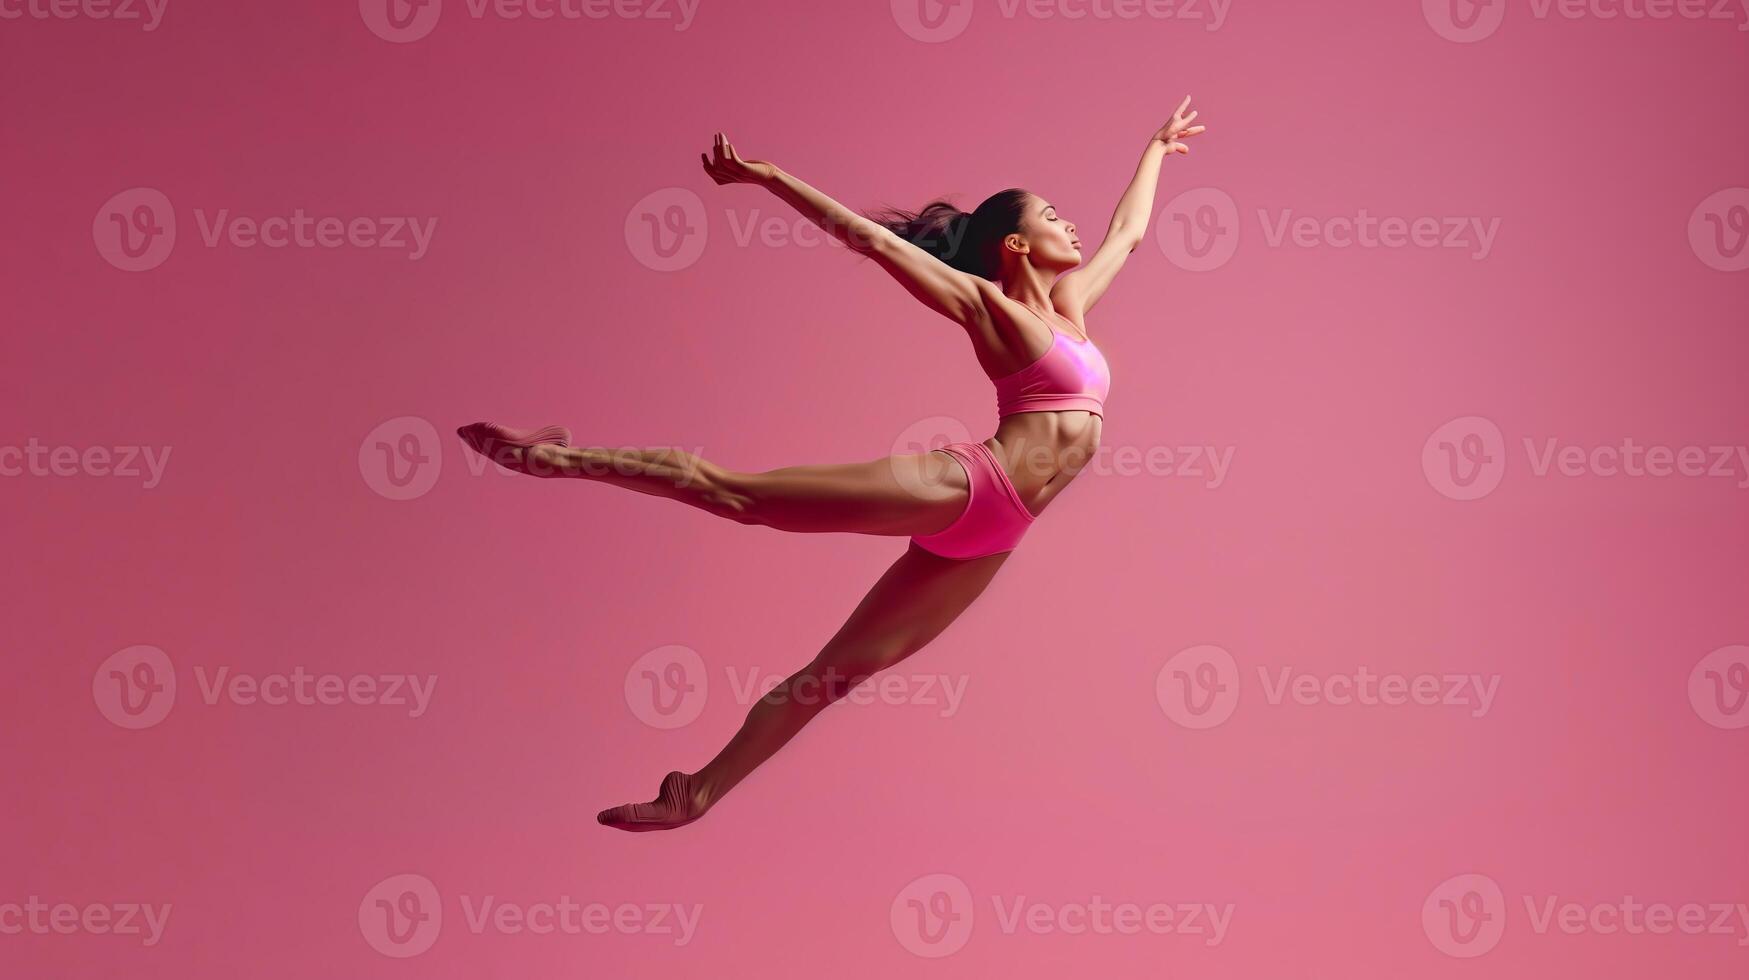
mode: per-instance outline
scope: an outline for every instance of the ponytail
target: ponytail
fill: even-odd
[[[995,281],[1000,274],[999,245],[1003,238],[1019,229],[1027,195],[1024,190],[1012,188],[998,193],[982,202],[974,212],[964,212],[945,198],[933,200],[916,212],[887,206],[875,209],[863,216],[915,245],[957,270]]]

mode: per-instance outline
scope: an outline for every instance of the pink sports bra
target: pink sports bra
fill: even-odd
[[[994,380],[997,396],[999,418],[1026,412],[1084,410],[1103,417],[1103,404],[1109,392],[1110,382],[1109,365],[1093,342],[1076,340],[1052,326],[1053,344],[1038,360],[1016,372]]]

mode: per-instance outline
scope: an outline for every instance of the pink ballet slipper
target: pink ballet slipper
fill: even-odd
[[[700,802],[689,774],[673,770],[663,778],[657,799],[648,803],[631,803],[600,811],[597,816],[598,823],[617,829],[634,832],[641,832],[674,829],[698,820],[708,809],[708,805]]]

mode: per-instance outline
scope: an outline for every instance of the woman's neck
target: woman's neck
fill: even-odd
[[[1022,264],[1011,279],[1005,279],[1002,284],[1003,293],[1011,299],[1037,311],[1052,311],[1054,307],[1050,298],[1051,287],[1054,283],[1055,275],[1041,270],[1028,264]]]

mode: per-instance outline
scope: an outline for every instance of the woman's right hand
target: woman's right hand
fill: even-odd
[[[1206,127],[1199,125],[1191,127],[1190,123],[1199,115],[1195,110],[1185,114],[1190,102],[1190,96],[1187,95],[1176,110],[1170,120],[1154,134],[1150,141],[1158,141],[1164,144],[1168,155],[1176,153],[1189,154],[1189,147],[1182,142],[1184,138],[1202,133]]]
[[[714,160],[701,155],[705,170],[718,185],[734,183],[761,183],[775,177],[776,169],[771,163],[755,160],[743,160],[736,152],[724,133],[719,132],[715,135],[714,148]]]

